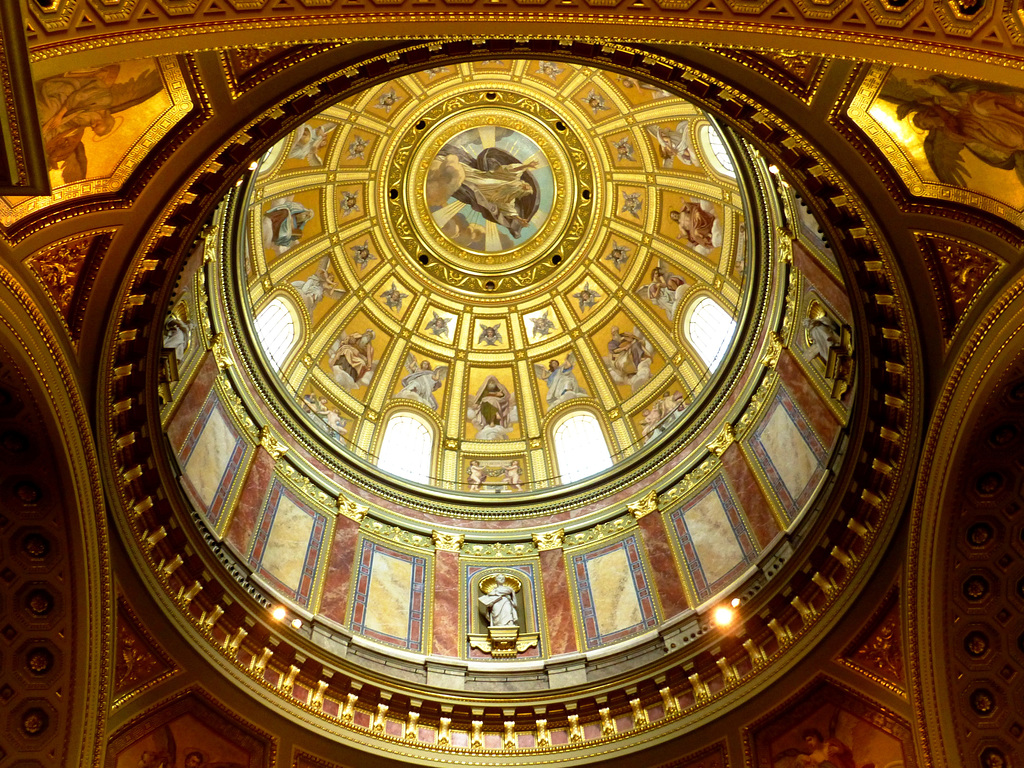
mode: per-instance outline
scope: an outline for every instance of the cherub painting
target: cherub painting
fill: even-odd
[[[689,121],[683,120],[677,124],[673,130],[660,126],[650,126],[646,129],[654,139],[663,168],[672,168],[675,160],[679,160],[684,165],[696,165],[696,155],[691,144],[689,130]]]
[[[390,287],[379,295],[385,300],[385,305],[390,309],[396,312],[401,312],[404,299],[410,296],[400,290],[393,280]]]
[[[370,249],[369,240],[365,240],[362,244],[357,244],[351,247],[353,262],[361,269],[366,269],[370,261],[375,260],[378,258]]]
[[[301,397],[301,404],[304,411],[309,414],[317,417],[323,421],[331,436],[338,440],[342,440],[349,427],[349,420],[341,416],[339,412],[325,396],[310,392]]]
[[[611,142],[611,145],[615,148],[618,161],[635,161],[635,149],[628,135]]]
[[[607,260],[611,261],[615,269],[618,271],[629,261],[630,253],[629,245],[621,244],[613,240],[612,244],[612,248],[609,254],[604,257]]]
[[[427,406],[436,412],[439,406],[434,394],[442,386],[448,375],[449,367],[445,365],[433,366],[429,360],[423,359],[418,364],[413,353],[408,353],[405,362],[405,367],[409,374],[401,379],[402,388],[394,397],[414,400]]]
[[[589,281],[586,281],[583,287],[577,292],[572,294],[573,298],[577,299],[579,310],[581,314],[594,307],[602,296],[596,289],[592,288]]]
[[[896,105],[896,118],[908,121],[917,130],[925,133],[922,146],[929,165],[940,182],[967,188],[972,175],[964,163],[964,152],[968,153],[985,164],[1000,169],[1013,171],[1024,185],[1024,91],[1013,87],[935,74],[926,79],[912,81],[896,76],[888,77],[879,93],[879,98]]]
[[[623,199],[622,206],[620,213],[626,213],[631,215],[639,221],[643,206],[642,193],[638,192],[622,192]]]
[[[652,268],[650,274],[650,282],[641,286],[636,289],[638,294],[663,310],[668,319],[672,320],[683,296],[690,286],[685,278],[672,272],[667,263],[659,259],[657,265]]]
[[[433,317],[427,321],[423,329],[435,336],[439,336],[451,341],[451,331],[449,324],[453,318],[440,315],[436,310],[433,310]]]
[[[329,256],[324,256],[320,260],[315,271],[304,280],[294,281],[290,284],[298,291],[311,317],[316,307],[325,299],[336,300],[343,296],[345,292],[341,287],[336,276],[331,268]]]
[[[348,156],[349,159],[365,159],[365,152],[369,144],[368,140],[358,135],[354,135],[347,148]]]
[[[645,445],[651,443],[661,436],[668,433],[681,417],[686,408],[686,399],[682,392],[678,391],[673,392],[667,391],[649,407],[644,410],[641,417],[641,436]]]
[[[616,325],[611,328],[611,338],[607,343],[608,354],[601,358],[615,384],[629,386],[634,393],[652,378],[651,368],[653,361],[654,347],[639,328],[634,327],[631,332],[623,333]]]
[[[501,322],[492,325],[487,325],[481,322],[479,325],[479,334],[477,340],[477,344],[484,344],[488,346],[494,346],[503,344],[504,339],[500,331],[501,327]]]
[[[350,334],[343,330],[328,349],[328,361],[333,379],[339,386],[351,391],[368,385],[376,368],[373,343],[375,332],[371,329],[367,329],[360,334]]]
[[[550,310],[546,309],[539,315],[526,318],[533,324],[530,330],[530,335],[532,339],[544,337],[549,335],[555,330],[556,326],[555,322],[550,317]]]

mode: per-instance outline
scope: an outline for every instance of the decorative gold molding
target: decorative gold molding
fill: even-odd
[[[722,427],[717,436],[710,442],[707,445],[708,450],[716,457],[721,457],[725,452],[736,440],[736,435],[735,430],[732,424],[726,423]]]
[[[453,533],[436,530],[432,530],[431,534],[435,548],[442,551],[459,552],[463,544],[465,537],[463,533]]]
[[[652,489],[648,494],[638,501],[627,505],[627,509],[638,520],[653,512],[659,511],[658,502],[658,495],[657,491]]]
[[[348,498],[343,493],[336,498],[336,508],[340,514],[360,524],[367,515],[369,510],[368,506],[358,503]]]
[[[562,548],[565,535],[564,527],[553,531],[546,531],[532,534],[532,540],[538,551],[548,551]]]
[[[289,449],[287,445],[274,435],[270,427],[266,425],[260,428],[259,437],[259,444],[273,457],[275,461],[280,459]]]

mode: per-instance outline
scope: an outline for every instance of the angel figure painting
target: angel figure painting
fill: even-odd
[[[663,435],[668,433],[681,417],[686,407],[686,399],[682,392],[677,390],[673,392],[667,391],[649,407],[643,410],[640,420],[641,434],[644,446],[651,443]]]
[[[150,59],[136,63],[115,63],[100,67],[73,71],[39,80],[35,83],[36,99],[45,151],[52,182],[68,184],[109,174],[112,168],[97,174],[90,166],[93,154],[99,154],[93,145],[112,139],[119,157],[139,138],[138,126],[131,126],[131,130],[118,130],[126,126],[128,113],[164,91],[164,84],[156,60]],[[160,105],[158,111],[163,111],[166,105]]]
[[[528,241],[546,220],[554,198],[553,174],[539,146],[526,135],[512,129],[484,126],[463,131],[442,146],[430,163],[424,186],[425,200],[441,233],[457,246],[490,253],[507,250]]]
[[[513,393],[493,375],[488,374],[474,396],[470,397],[466,413],[467,420],[476,428],[475,439],[484,441],[507,440],[518,422],[518,407]]]
[[[331,268],[330,256],[325,256],[320,259],[314,272],[303,280],[292,281],[291,285],[297,290],[311,316],[318,305],[325,299],[335,301],[343,296],[345,292],[340,286],[338,279]]]
[[[546,401],[549,409],[561,403],[574,398],[587,396],[587,392],[581,387],[576,378],[574,370],[576,361],[574,353],[570,352],[566,355],[564,363],[560,363],[557,359],[550,360],[546,366],[535,363],[533,367],[537,378],[546,383],[547,389]]]
[[[877,98],[894,105],[896,118],[909,124],[922,139],[921,146],[929,167],[940,183],[981,190],[971,168],[972,164],[976,172],[994,168],[1014,172],[1018,184],[1024,185],[1024,91],[1013,87],[936,74],[917,80],[909,70],[906,77],[891,75],[885,80]]]
[[[395,394],[396,398],[413,400],[431,408],[434,412],[438,411],[439,405],[434,393],[443,385],[447,377],[449,369],[448,365],[441,365],[433,366],[429,360],[424,359],[417,363],[415,356],[410,352],[406,357],[405,366],[408,374],[401,379],[401,389]]]
[[[224,729],[220,717],[202,707],[196,707],[195,714],[181,714],[139,737],[140,727],[127,732],[114,745],[116,752],[115,768],[246,768],[261,764],[265,758],[262,754],[254,754],[250,745],[239,745],[235,740],[252,741],[252,737],[240,740],[239,728],[233,724]],[[190,697],[165,708],[180,711],[191,704],[194,708],[197,702]],[[120,743],[128,739],[135,739],[127,744]]]
[[[685,278],[671,271],[668,264],[659,258],[657,265],[652,268],[650,274],[650,282],[637,288],[638,294],[663,310],[667,318],[671,321],[674,317],[681,300],[690,285]]]
[[[343,330],[328,349],[327,360],[332,378],[338,385],[349,391],[361,388],[369,384],[376,367],[373,343],[376,332],[372,329],[367,329],[360,333],[349,333]]]
[[[689,121],[683,120],[672,129],[662,126],[648,126],[647,131],[652,136],[663,168],[668,169],[672,168],[677,160],[683,165],[696,165],[696,156],[690,139],[689,126]]]
[[[629,387],[634,393],[652,378],[651,366],[653,362],[654,348],[652,344],[638,328],[634,327],[631,332],[621,332],[618,326],[612,326],[611,337],[606,345],[608,354],[602,358],[603,362],[615,384]]]

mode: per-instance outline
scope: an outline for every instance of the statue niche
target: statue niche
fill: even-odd
[[[507,572],[485,574],[477,583],[482,595],[477,598],[478,615],[477,632],[469,634],[469,645],[496,658],[513,658],[539,643],[539,634],[526,632],[525,612],[520,611],[520,595],[524,589],[520,577]]]

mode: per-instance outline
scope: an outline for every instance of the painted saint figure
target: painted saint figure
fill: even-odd
[[[534,364],[534,369],[536,376],[547,383],[547,403],[550,408],[575,397],[587,397],[586,393],[579,384],[574,374],[575,356],[570,351],[562,365],[557,359],[550,360],[547,368],[539,364]]]
[[[506,580],[504,574],[498,574],[494,579],[495,583],[486,594],[477,599],[486,613],[490,627],[518,626],[519,618],[515,589],[506,584]]]
[[[512,431],[513,425],[518,423],[518,410],[514,395],[493,375],[488,375],[467,408],[467,418],[477,430],[475,439],[484,440],[507,440]]]
[[[264,214],[262,230],[264,246],[274,250],[279,256],[293,246],[301,239],[305,225],[315,217],[315,213],[290,197],[275,200]]]
[[[689,287],[689,283],[682,277],[671,272],[665,262],[659,258],[658,264],[651,269],[650,277],[651,282],[638,288],[637,293],[662,309],[670,321],[673,318],[683,296]]]
[[[424,359],[417,365],[414,355],[410,353],[406,356],[405,366],[409,374],[401,379],[402,388],[394,397],[415,400],[429,407],[436,412],[440,406],[433,393],[442,386],[447,376],[449,367],[441,365],[433,368],[429,360]]]
[[[372,343],[376,333],[370,328],[359,335],[342,332],[328,350],[328,362],[332,370],[332,376],[336,383],[348,390],[358,389],[368,384],[373,374],[376,364]]]
[[[316,270],[304,280],[291,282],[292,285],[299,293],[311,315],[317,305],[326,298],[337,300],[346,293],[339,285],[336,277],[330,269],[330,256],[325,256],[320,261]]]
[[[722,239],[721,226],[714,212],[713,206],[710,202],[701,200],[690,200],[682,203],[678,210],[671,210],[669,214],[671,220],[676,223],[678,230],[677,239],[684,239],[700,253],[707,256],[713,248],[721,246]]]
[[[652,377],[651,368],[653,360],[654,347],[639,329],[634,327],[631,333],[621,333],[618,327],[611,327],[611,338],[607,343],[608,355],[602,358],[614,382],[620,385],[628,385],[635,392]]]

